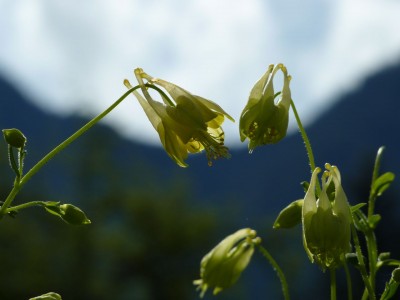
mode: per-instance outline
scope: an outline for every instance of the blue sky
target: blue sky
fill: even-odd
[[[133,69],[140,66],[149,74],[175,83],[194,93],[217,102],[238,121],[234,124],[225,123],[227,145],[239,145],[238,120],[251,88],[271,63],[284,62],[293,78],[291,83],[292,95],[300,114],[308,124],[330,105],[339,95],[356,88],[368,75],[398,61],[400,56],[400,1],[390,0],[286,0],[166,0],[162,1],[150,0],[100,0],[92,1],[0,0],[0,75],[5,77],[23,93],[43,109],[62,115],[76,113],[85,116],[94,116],[106,108],[126,90],[121,81],[126,78],[134,82]],[[124,135],[148,143],[158,143],[158,136],[133,97],[126,101],[104,120]]]

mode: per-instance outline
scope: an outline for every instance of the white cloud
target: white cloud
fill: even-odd
[[[2,43],[0,50],[0,72],[7,76],[39,105],[51,111],[62,113],[98,114],[126,91],[121,82],[127,77],[134,81],[132,72],[135,67],[141,66],[150,74],[176,83],[195,93],[216,101],[237,119],[246,101],[250,89],[270,63],[284,62],[293,76],[292,93],[301,114],[306,117],[314,116],[336,95],[354,87],[366,74],[396,59],[400,49],[400,37],[397,32],[400,24],[397,14],[400,4],[396,1],[355,0],[325,1],[311,0],[301,1],[226,0],[212,1],[201,0],[187,1],[172,0],[162,1],[148,0],[120,1],[104,0],[90,1],[0,0],[0,32]],[[133,97],[105,119],[127,134],[147,142],[158,141],[157,135]],[[238,141],[237,124],[226,124],[227,141]]]

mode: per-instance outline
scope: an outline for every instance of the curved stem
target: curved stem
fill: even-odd
[[[140,84],[128,90],[126,93],[125,93],[115,102],[108,108],[103,112],[94,118],[81,128],[60,144],[51,151],[44,157],[25,174],[20,180],[16,181],[13,188],[3,204],[0,209],[0,217],[5,214],[6,210],[11,204],[17,194],[22,187],[28,182],[30,178],[40,170],[43,166],[57,154],[68,146],[79,137],[93,126],[102,119],[124,100],[128,95],[140,87]]]
[[[330,299],[332,300],[336,300],[336,272],[334,268],[330,268],[330,281],[331,295]]]
[[[263,246],[259,245],[257,247],[262,254],[268,261],[272,266],[275,271],[276,271],[281,283],[281,285],[284,297],[285,300],[290,300],[288,285],[284,274],[282,270],[277,263],[273,258],[269,252],[263,247]]]
[[[292,99],[290,103],[290,104],[292,108],[298,127],[305,145],[309,161],[310,169],[312,174],[316,167],[313,153],[310,141],[302,123],[294,103]],[[317,193],[319,196],[320,190],[320,186],[319,181],[317,181],[317,185],[316,190],[317,188]]]

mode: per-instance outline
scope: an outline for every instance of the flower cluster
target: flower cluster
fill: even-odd
[[[240,119],[240,138],[242,142],[248,138],[249,142],[248,148],[250,153],[258,146],[268,144],[273,144],[278,142],[286,135],[288,124],[288,113],[291,101],[291,94],[289,86],[291,78],[288,74],[286,67],[282,64],[275,65],[271,64],[266,72],[251,90],[248,102],[241,114]],[[284,78],[282,92],[274,93],[273,81],[274,77],[279,69],[283,72]],[[275,98],[280,95],[279,99],[275,104]]]
[[[187,167],[185,161],[189,153],[196,153],[205,150],[209,165],[212,165],[212,159],[216,159],[222,157],[228,158],[230,155],[226,146],[224,146],[224,132],[221,126],[226,116],[231,122],[235,120],[218,105],[211,101],[192,94],[180,87],[164,80],[152,77],[145,73],[141,68],[135,70],[135,75],[140,85],[144,97],[135,91],[134,93],[153,126],[158,132],[162,145],[170,157],[181,167]],[[154,100],[148,91],[149,86],[157,90],[161,95],[163,102],[159,102]],[[124,82],[128,88],[133,88],[127,79]],[[172,100],[159,88],[157,86],[161,87],[168,93]]]
[[[201,291],[201,297],[203,297],[208,288],[214,288],[213,293],[215,295],[234,284],[249,263],[254,251],[254,246],[260,243],[261,239],[256,236],[256,232],[249,228],[238,230],[238,231],[228,236],[207,254],[204,257],[201,262],[200,274],[201,279],[195,280],[194,283]]]
[[[350,251],[350,235],[351,213],[347,198],[341,185],[341,178],[340,173],[337,167],[325,164],[326,171],[322,175],[322,190],[318,198],[315,191],[316,187],[317,175],[321,172],[321,168],[316,168],[313,172],[308,190],[305,196],[302,211],[303,238],[305,249],[311,261],[317,263],[322,269],[338,267],[343,261],[344,255]],[[333,188],[333,194],[327,192]]]

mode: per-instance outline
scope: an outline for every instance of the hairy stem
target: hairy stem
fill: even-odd
[[[310,168],[312,174],[316,167],[315,162],[315,161],[310,141],[302,123],[293,100],[291,100],[291,106],[300,132],[305,145],[309,161]],[[317,183],[317,187],[316,185],[317,192],[318,196],[320,192],[320,185],[318,180]]]
[[[0,209],[0,217],[4,215],[7,209],[12,203],[12,202],[19,191],[31,178],[34,175],[50,160],[57,154],[63,150],[84,133],[92,127],[102,119],[108,114],[117,106],[129,95],[134,91],[140,87],[140,85],[137,85],[125,93],[115,102],[108,108],[103,112],[94,118],[85,125],[56,147],[45,156],[24,175],[20,180],[16,180],[13,188],[3,204]]]
[[[282,270],[274,259],[271,255],[263,246],[259,245],[258,246],[259,250],[262,254],[268,261],[276,272],[280,280],[283,294],[285,300],[290,300],[288,285],[284,274]]]

